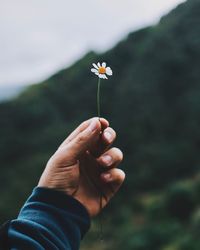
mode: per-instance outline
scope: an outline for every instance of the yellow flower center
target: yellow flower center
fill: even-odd
[[[100,75],[101,74],[105,74],[106,72],[106,68],[104,67],[99,67],[98,71]]]

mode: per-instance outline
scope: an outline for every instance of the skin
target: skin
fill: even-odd
[[[101,210],[117,192],[125,179],[125,174],[121,169],[117,168],[118,164],[122,161],[123,155],[120,149],[113,147],[111,147],[116,137],[116,133],[113,129],[109,127],[109,122],[102,118],[93,118],[84,122],[70,134],[53,155],[48,162],[46,167],[40,179],[38,186],[41,187],[51,188],[65,192],[67,194],[72,196],[85,206],[90,216],[92,217],[98,214]],[[102,199],[102,207],[100,204],[100,199]]]

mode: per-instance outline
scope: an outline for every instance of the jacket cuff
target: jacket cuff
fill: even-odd
[[[76,220],[76,224],[79,225],[80,230],[82,239],[85,234],[85,233],[89,230],[91,222],[89,214],[84,206],[77,200],[63,192],[55,189],[40,187],[35,187],[31,195],[28,199],[25,205],[26,207],[26,204],[30,204],[36,202],[41,202],[54,207],[58,209],[61,209],[62,211],[72,215],[72,217]],[[19,214],[19,217],[23,217],[25,207],[24,206]]]

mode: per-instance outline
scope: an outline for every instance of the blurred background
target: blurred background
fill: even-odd
[[[0,164],[1,168],[0,183],[0,222],[15,218],[26,199],[36,185],[48,159],[69,132],[81,122],[89,117],[96,116],[96,79],[90,71],[92,62],[105,61],[112,67],[115,75],[107,81],[103,81],[101,100],[102,116],[108,119],[119,135],[115,144],[122,149],[125,157],[122,166],[128,177],[120,192],[103,212],[103,220],[104,242],[99,242],[99,219],[95,220],[90,231],[80,246],[82,250],[116,250],[120,249],[133,250],[200,250],[200,244],[200,105],[200,0],[182,0],[148,0],[101,1],[35,0],[0,0]]]

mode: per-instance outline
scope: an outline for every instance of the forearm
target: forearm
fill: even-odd
[[[88,229],[90,222],[88,214],[85,208],[77,201],[64,193],[50,189],[40,188],[35,188],[32,194],[22,209],[17,219],[10,222],[7,233],[7,241],[9,244],[10,249],[18,249],[22,250],[29,249],[47,249],[51,250],[58,249],[76,250],[79,249],[80,241]]]

